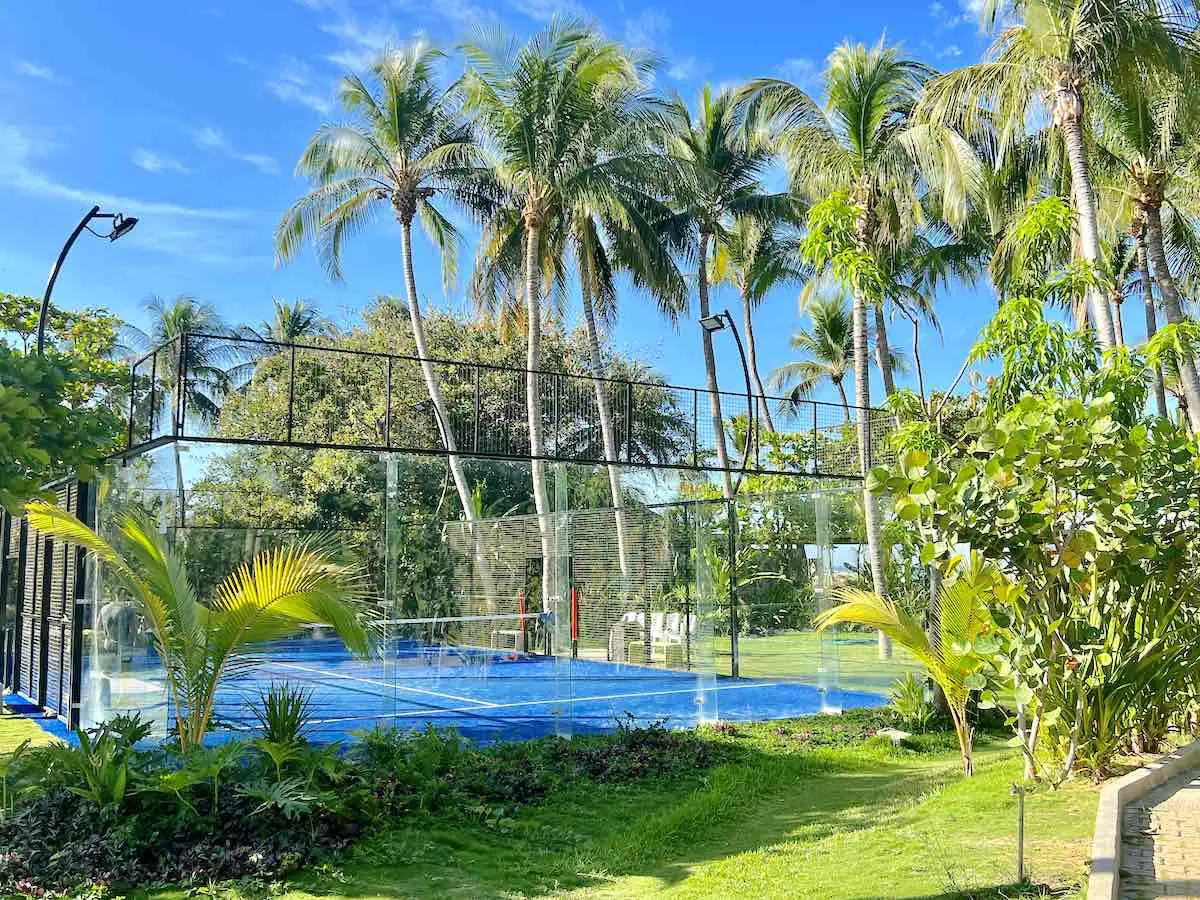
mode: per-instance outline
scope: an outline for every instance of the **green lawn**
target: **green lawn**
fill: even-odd
[[[345,859],[294,880],[284,897],[341,900],[376,898],[665,897],[957,898],[1011,898],[1015,847],[1015,802],[1008,789],[1020,766],[1010,753],[993,745],[981,748],[978,775],[964,781],[946,735],[928,740],[929,752],[897,751],[880,739],[844,747],[814,746],[813,734],[837,736],[853,727],[839,719],[807,720],[741,728],[736,736],[711,736],[743,748],[737,760],[697,777],[612,787],[582,786],[565,790],[490,827],[454,812],[413,820],[370,836]],[[1079,897],[1097,796],[1089,785],[1031,796],[1027,802],[1027,853],[1034,878],[1053,887],[1059,897]],[[166,891],[129,897],[183,900],[186,891]],[[259,885],[223,894],[231,898],[262,893]]]
[[[0,719],[0,753],[9,753],[22,742],[28,738],[34,746],[53,742],[54,738],[28,718],[12,715],[5,712]]]
[[[844,690],[887,694],[893,682],[907,671],[920,671],[920,667],[904,649],[895,647],[891,660],[880,660],[874,633],[844,632],[819,636],[812,632],[784,632],[767,636],[742,636],[739,640],[739,672],[742,676],[763,678],[796,677],[817,684],[822,667],[826,670],[826,676]],[[728,637],[715,638],[718,673],[727,674],[729,663]]]

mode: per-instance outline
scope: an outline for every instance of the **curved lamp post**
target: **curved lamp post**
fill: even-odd
[[[748,363],[743,344],[735,322],[727,308],[719,313],[700,319],[698,324],[711,335],[728,327],[732,332],[737,346],[745,380],[745,391],[747,402],[747,431],[745,445],[743,449],[741,468],[733,492],[736,496],[746,472],[752,443],[755,439],[756,411]]]
[[[76,240],[85,229],[95,236],[114,241],[126,234],[136,226],[138,218],[125,216],[121,213],[102,213],[98,205],[92,207],[84,216],[72,232],[63,246],[51,271],[41,304],[37,330],[37,351],[40,356],[44,353],[46,327],[52,292],[63,263]],[[107,219],[112,221],[112,227],[108,234],[97,232],[90,228],[89,223],[94,219]]]

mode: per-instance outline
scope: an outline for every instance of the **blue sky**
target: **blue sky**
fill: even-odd
[[[706,80],[718,85],[774,73],[813,86],[828,51],[844,39],[873,42],[883,34],[940,69],[975,60],[985,47],[968,0],[834,3],[750,2],[739,4],[662,0],[654,5],[594,0],[500,0],[493,4],[464,0],[286,0],[104,3],[66,0],[52,4],[6,4],[0,51],[0,290],[40,296],[48,268],[70,228],[93,202],[142,218],[139,228],[114,246],[83,235],[60,278],[55,299],[62,306],[103,305],[137,323],[145,296],[190,293],[211,302],[230,322],[261,320],[274,297],[311,299],[338,321],[349,321],[373,295],[402,292],[398,230],[384,218],[349,250],[344,284],[330,284],[310,253],[281,270],[273,264],[272,233],[281,214],[305,189],[291,170],[317,124],[338,118],[333,91],[340,74],[365,65],[380,48],[422,35],[448,48],[478,25],[498,22],[519,34],[529,33],[556,13],[584,14],[614,37],[659,51],[665,62],[656,84],[691,99]],[[697,327],[689,319],[675,332],[657,318],[646,301],[627,289],[614,342],[644,357],[677,384],[702,384]],[[937,299],[946,340],[928,334],[923,341],[929,381],[946,385],[993,305],[985,295],[959,288]],[[787,338],[797,322],[795,289],[781,289],[766,301],[756,320],[763,372],[788,359]],[[466,308],[461,288],[444,297],[433,252],[418,244],[418,285],[434,305]],[[722,385],[737,391],[741,378],[733,345],[720,346]],[[715,302],[735,307],[736,296],[723,290]],[[897,342],[908,342],[907,326],[895,324]]]

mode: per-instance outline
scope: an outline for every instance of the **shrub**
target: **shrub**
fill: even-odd
[[[926,686],[924,680],[911,671],[894,681],[890,694],[890,706],[895,713],[902,727],[918,733],[927,731],[937,711],[926,697]]]
[[[260,703],[251,709],[265,740],[281,745],[296,744],[304,741],[304,732],[312,711],[312,692],[286,684],[278,685],[272,682],[268,690],[260,694]]]

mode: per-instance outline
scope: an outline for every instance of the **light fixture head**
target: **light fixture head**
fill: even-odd
[[[108,236],[109,241],[115,241],[133,229],[137,224],[139,220],[135,217],[127,217],[122,214],[117,214],[114,220],[114,224],[112,230]]]
[[[704,330],[710,334],[724,329],[726,326],[725,317],[721,314],[715,314],[700,319],[699,323]]]

